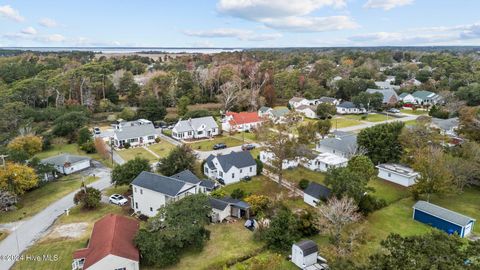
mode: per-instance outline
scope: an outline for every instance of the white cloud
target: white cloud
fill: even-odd
[[[25,20],[24,17],[21,16],[19,12],[8,5],[3,5],[5,6],[0,6],[0,15],[3,17],[19,22],[21,22]]]
[[[240,40],[249,41],[261,41],[274,40],[280,38],[282,35],[279,33],[263,33],[257,34],[252,31],[248,30],[228,28],[221,28],[217,29],[207,30],[203,30],[195,31],[189,30],[182,32],[186,35],[204,38],[235,38]]]
[[[385,10],[389,10],[398,7],[407,5],[412,4],[414,0],[368,0],[364,7],[369,8],[380,8]]]
[[[300,32],[317,32],[357,28],[358,26],[352,19],[347,16],[335,16],[325,17],[307,16],[317,10],[325,7],[338,8],[342,8],[346,6],[346,0],[279,0],[275,1],[265,0],[220,0],[217,5],[217,10],[221,13],[230,16],[260,23],[267,27],[283,31]]]
[[[30,26],[31,27],[24,28],[26,29],[21,30],[21,33],[28,35],[35,35],[37,34],[37,30],[34,28]]]
[[[42,18],[41,20],[40,18],[39,24],[44,27],[50,28],[58,26],[58,23],[54,20],[50,18]]]
[[[447,27],[443,26],[437,27],[417,28],[396,32],[380,32],[361,34],[349,37],[349,40],[356,43],[356,45],[426,45],[465,44],[472,44],[479,41],[480,37],[480,23],[464,25],[459,25]]]
[[[45,41],[50,42],[56,42],[56,43],[65,41],[66,39],[63,35],[59,34],[53,34],[51,35],[45,36],[44,39]]]

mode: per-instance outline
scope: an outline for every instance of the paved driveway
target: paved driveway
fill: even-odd
[[[229,147],[224,149],[208,151],[204,151],[194,150],[197,155],[197,158],[201,160],[204,160],[209,156],[213,154],[214,155],[220,154],[223,155],[228,154],[232,152],[238,152],[242,151],[241,146],[237,146],[233,147]],[[257,143],[251,143],[251,144],[256,146],[257,147],[261,146]]]
[[[29,219],[24,221],[13,230],[7,238],[0,242],[0,270],[8,270],[16,261],[3,257],[10,255],[17,256],[26,250],[31,245],[43,235],[43,234],[65,210],[74,207],[73,198],[78,189],[59,200],[53,203],[43,210]],[[110,177],[111,169],[104,167],[98,167],[86,171],[83,173],[93,174],[101,179],[89,185],[95,188],[102,190],[110,186]],[[53,256],[54,254],[48,254]]]

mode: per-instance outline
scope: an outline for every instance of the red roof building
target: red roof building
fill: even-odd
[[[227,112],[223,121],[222,125],[222,129],[226,131],[249,131],[253,128],[257,127],[263,120],[258,114],[258,112],[242,112],[238,113],[234,112]]]
[[[87,248],[79,249],[72,254],[74,259],[72,266],[72,270],[87,269],[93,270],[96,269],[126,269],[139,270],[139,252],[134,244],[133,240],[139,228],[139,221],[119,215],[110,214],[95,222],[93,229]]]

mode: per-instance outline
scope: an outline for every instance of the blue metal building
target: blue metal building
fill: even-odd
[[[472,218],[447,209],[425,201],[418,201],[413,207],[413,219],[423,223],[427,224],[445,232],[449,234],[457,233],[462,238],[469,235],[473,230],[474,224],[476,220]]]

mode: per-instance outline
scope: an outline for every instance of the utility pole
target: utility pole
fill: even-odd
[[[6,168],[6,163],[5,158],[9,156],[7,155],[2,155],[4,154],[0,155],[0,157],[2,160],[2,164],[4,171]]]

